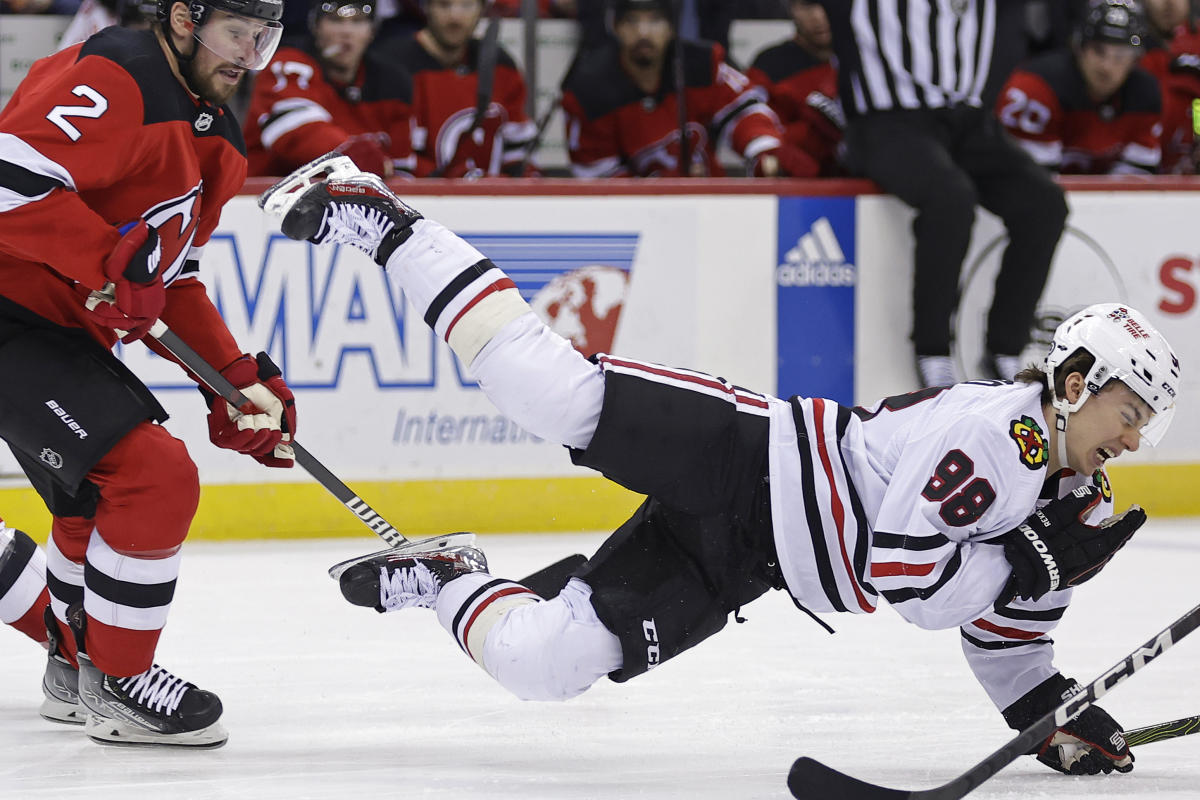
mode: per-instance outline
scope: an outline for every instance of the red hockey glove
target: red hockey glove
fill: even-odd
[[[394,165],[388,150],[390,146],[390,137],[383,133],[365,133],[349,137],[338,146],[335,151],[348,157],[362,170],[371,172],[385,178],[392,176],[394,172]]]
[[[801,178],[816,177],[820,171],[820,166],[809,154],[790,144],[784,143],[778,147],[765,151],[755,160],[753,174],[757,177],[797,177]]]
[[[124,234],[104,264],[104,274],[110,283],[113,299],[87,303],[89,312],[100,324],[125,332],[120,341],[127,344],[142,338],[160,315],[165,305],[166,297],[160,269],[161,255],[160,241],[156,229],[141,219],[118,229]]]
[[[1012,566],[1012,578],[1007,591],[1021,597],[1036,600],[1051,591],[1063,589],[1083,583],[1098,573],[1145,521],[1146,513],[1138,505],[1105,520],[1098,526],[1087,525],[1082,519],[1100,502],[1100,490],[1092,486],[1085,486],[1047,504],[1026,519],[1024,523],[1000,537],[1006,557]]]
[[[1036,756],[1041,763],[1066,774],[1077,775],[1118,772],[1127,773],[1133,769],[1134,758],[1125,741],[1122,727],[1103,709],[1092,705],[1037,745],[1028,753]],[[1021,731],[1081,690],[1077,683],[1059,674],[1055,674],[1016,701],[1002,712],[1010,728]]]
[[[290,443],[297,427],[294,397],[277,367],[265,352],[260,352],[255,359],[245,354],[220,371],[250,402],[237,410],[223,398],[202,388],[210,408],[208,423],[210,439],[216,446],[251,455],[256,460],[269,467],[290,468],[294,463],[294,455]]]

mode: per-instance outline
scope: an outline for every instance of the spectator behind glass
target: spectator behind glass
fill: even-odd
[[[996,105],[1000,121],[1038,164],[1062,173],[1093,174],[1156,173],[1160,160],[1161,98],[1158,83],[1151,74],[1137,67],[1148,27],[1140,4],[1133,0],[1093,0],[1069,48],[1041,55],[1011,75]]]
[[[822,0],[833,28],[833,44],[839,67],[839,91],[847,118],[847,158],[852,167],[915,209],[912,337],[919,382],[926,386],[952,384],[961,377],[951,356],[952,320],[958,309],[960,272],[969,247],[977,204],[1000,216],[1009,234],[986,323],[985,356],[978,375],[1010,379],[1021,366],[1019,356],[1029,342],[1036,309],[1068,211],[1062,190],[1003,130],[991,110],[1011,60],[1023,43],[1024,6],[1017,2],[909,0],[905,14],[887,0]],[[927,31],[944,31],[946,35],[929,36]]]
[[[837,98],[837,76],[832,61],[832,32],[824,8],[815,0],[789,0],[788,5],[795,27],[795,35],[789,40],[765,49],[755,57],[747,76],[768,91],[768,103],[778,116],[784,128],[784,141],[811,156],[818,162],[820,176],[842,175],[838,152],[845,123],[844,113]]]
[[[485,0],[426,0],[423,4],[428,23],[417,34],[387,42],[385,51],[411,74],[413,82],[413,148],[417,158],[416,175],[432,177],[469,177],[537,174],[527,157],[536,134],[536,126],[526,113],[527,86],[511,55],[497,44],[493,49],[473,36],[485,9]],[[491,93],[480,110],[477,97],[480,83],[487,84],[490,78]]]
[[[1140,66],[1158,78],[1162,100],[1162,133],[1160,139],[1162,154],[1160,172],[1176,174],[1196,174],[1200,160],[1195,133],[1195,102],[1200,96],[1200,31],[1192,12],[1190,0],[1143,0],[1150,25],[1150,34]]]
[[[157,20],[157,0],[83,0],[60,40],[57,50],[62,50],[85,40],[98,31],[113,25],[119,25],[129,28],[149,28]]]
[[[375,34],[376,8],[371,0],[315,0],[309,14],[310,35],[295,46],[281,47],[267,68],[256,76],[250,106],[243,123],[250,176],[282,176],[333,149],[350,157],[359,168],[386,177],[396,172],[412,172],[416,166],[411,145],[412,79],[399,66],[367,50]]]
[[[778,119],[765,103],[766,93],[725,61],[723,47],[711,42],[682,41],[682,54],[687,122],[686,148],[681,148],[675,50],[674,12],[668,0],[618,0],[614,8],[614,41],[598,49],[581,52],[563,82],[563,104],[572,172],[578,177],[640,176],[714,176],[724,174],[715,153],[722,143],[744,158],[754,174],[808,176],[817,174],[817,163],[806,154],[782,142]]]

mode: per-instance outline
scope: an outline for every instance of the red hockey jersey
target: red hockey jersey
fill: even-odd
[[[1121,88],[1108,101],[1098,104],[1090,101],[1073,53],[1063,49],[1040,56],[1010,75],[997,102],[997,113],[1001,122],[1038,163],[1063,173],[1090,174],[1143,173],[1158,171],[1161,154],[1159,145],[1161,105],[1158,83],[1148,72],[1136,67]]]
[[[380,134],[395,171],[413,173],[417,163],[412,151],[412,86],[410,77],[401,67],[368,51],[352,85],[338,85],[324,73],[311,40],[303,47],[281,47],[266,70],[257,76],[244,127],[250,175],[282,176],[339,146],[353,135]]]
[[[478,101],[480,40],[471,40],[464,64],[457,67],[445,67],[423,48],[414,36],[404,39],[393,52],[393,57],[412,75],[414,124],[412,143],[417,158],[416,175],[454,177],[512,174],[525,161],[537,129],[525,110],[527,91],[525,81],[509,54],[499,47],[493,75],[492,93],[481,115],[476,113]]]
[[[77,45],[36,62],[0,115],[0,294],[59,325],[82,328],[109,347],[116,341],[112,329],[98,325],[83,307],[88,292],[106,285],[102,264],[120,238],[117,226],[142,218],[159,230],[167,304],[161,318],[213,365],[224,367],[241,353],[197,278],[199,252],[217,225],[222,207],[245,183],[246,163],[241,132],[230,110],[198,100],[176,78],[154,32],[112,27]]]
[[[566,76],[562,88],[562,104],[566,119],[568,149],[574,175],[581,177],[624,176],[678,176],[685,172],[718,176],[724,174],[716,154],[723,143],[749,161],[781,145],[779,120],[766,104],[766,91],[727,63],[721,45],[705,42],[684,42],[683,67],[691,169],[680,170],[680,124],[672,58],[667,58],[659,92],[655,96],[645,95],[622,70],[615,44],[581,54]]]
[[[1195,104],[1200,98],[1200,31],[1195,30],[1194,23],[1176,28],[1170,41],[1159,47],[1151,47],[1142,58],[1140,66],[1159,80],[1162,100],[1162,133],[1160,139],[1162,154],[1161,173],[1194,174],[1197,170],[1200,153],[1197,153]]]
[[[844,171],[838,163],[837,154],[846,120],[837,96],[837,74],[832,62],[817,59],[792,39],[768,48],[758,53],[746,76],[766,90],[768,104],[778,117],[784,131],[784,140],[811,155],[820,164],[820,176],[842,175]]]

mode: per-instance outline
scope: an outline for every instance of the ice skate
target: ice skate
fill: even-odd
[[[42,687],[44,696],[39,712],[42,717],[50,721],[72,724],[84,724],[86,711],[81,704],[78,691],[79,681],[79,672],[65,656],[60,646],[60,631],[52,611],[47,606],[45,613],[48,636],[48,649],[47,664],[44,674]]]
[[[377,175],[360,171],[348,157],[330,153],[298,169],[262,194],[257,202],[264,211],[281,219],[281,231],[290,238],[321,244],[348,244],[368,254],[383,267],[391,253],[412,234],[411,225],[423,217],[398,199]]]
[[[488,570],[483,552],[471,546],[459,545],[418,551],[410,546],[371,554],[343,563],[339,581],[343,595],[352,604],[374,608],[381,613],[410,607],[433,608],[438,595],[445,584],[461,575]]]
[[[206,748],[221,747],[229,736],[218,721],[222,713],[222,704],[216,695],[178,677],[156,664],[141,674],[128,677],[111,676],[98,669],[82,649],[84,618],[81,606],[74,606],[67,614],[80,647],[77,657],[79,665],[79,698],[87,713],[85,731],[92,740],[105,744],[130,745],[161,745]]]

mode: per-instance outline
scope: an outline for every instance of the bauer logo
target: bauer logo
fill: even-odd
[[[856,270],[854,264],[856,220],[855,197],[781,197],[779,201],[777,282],[778,358],[777,393],[784,397],[794,394],[832,398],[843,403],[853,403]]]

